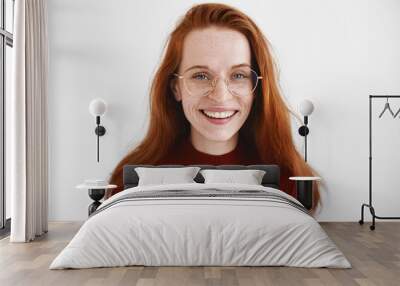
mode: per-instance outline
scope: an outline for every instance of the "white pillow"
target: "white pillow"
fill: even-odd
[[[261,185],[263,177],[266,172],[262,170],[254,170],[250,169],[246,170],[231,170],[209,169],[199,171],[205,179],[205,183],[233,183],[244,184]]]
[[[140,167],[136,167],[135,170],[139,177],[138,186],[151,185],[175,184],[184,183],[195,183],[194,179],[200,169],[199,167],[180,167],[174,168],[164,167],[156,168]]]

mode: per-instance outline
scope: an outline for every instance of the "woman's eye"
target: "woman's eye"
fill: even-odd
[[[191,77],[194,79],[199,80],[209,80],[209,78],[207,74],[203,73],[197,73],[199,74],[195,74]]]
[[[244,79],[248,77],[244,74],[242,73],[241,73],[236,73],[232,74],[232,79]]]

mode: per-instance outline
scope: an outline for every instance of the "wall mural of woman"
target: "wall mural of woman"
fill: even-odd
[[[153,80],[150,93],[150,123],[147,133],[142,142],[121,160],[113,171],[110,182],[119,186],[108,197],[122,190],[122,176],[123,166],[127,164],[151,164],[155,165],[168,164],[215,164],[278,164],[281,169],[281,190],[295,196],[295,187],[288,177],[293,176],[311,176],[317,174],[304,160],[295,147],[291,133],[289,110],[282,97],[279,89],[276,69],[267,40],[257,26],[247,15],[232,7],[222,4],[201,4],[193,7],[187,12],[170,35],[162,61]],[[314,208],[318,205],[319,199],[318,185],[314,186]]]

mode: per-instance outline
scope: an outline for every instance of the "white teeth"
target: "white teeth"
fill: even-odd
[[[204,110],[203,110],[203,111],[208,117],[217,118],[221,119],[230,117],[236,112],[234,111],[217,112],[208,111]]]

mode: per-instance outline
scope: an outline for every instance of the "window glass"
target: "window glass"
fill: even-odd
[[[3,15],[2,11],[3,13],[2,8],[2,0],[0,0],[0,24],[0,28],[4,28],[1,26],[2,24],[2,16]]]
[[[12,50],[11,46],[6,45],[6,56],[5,65],[6,63],[5,72],[5,96],[6,98],[10,98],[10,94],[12,89],[12,79],[11,81],[13,63]],[[7,219],[11,217],[11,199],[10,188],[5,188],[5,210],[6,216],[5,218]],[[6,142],[6,138],[4,138],[4,142]]]
[[[4,37],[1,33],[0,36],[0,64],[1,62],[0,69],[0,227],[2,228],[4,227],[5,219],[3,210],[4,210],[5,205],[5,201],[4,199],[5,197],[3,185],[3,180],[4,170],[2,166],[3,166],[4,159],[3,155],[5,154],[3,147],[3,129],[4,131],[3,124],[3,114],[5,110],[3,106],[3,95],[4,97],[3,90],[4,79],[3,68],[4,63],[3,56],[3,51]]]
[[[13,18],[14,12],[14,0],[5,0],[5,18],[6,22],[5,24],[5,28],[8,32],[13,33],[13,24],[14,16]]]

